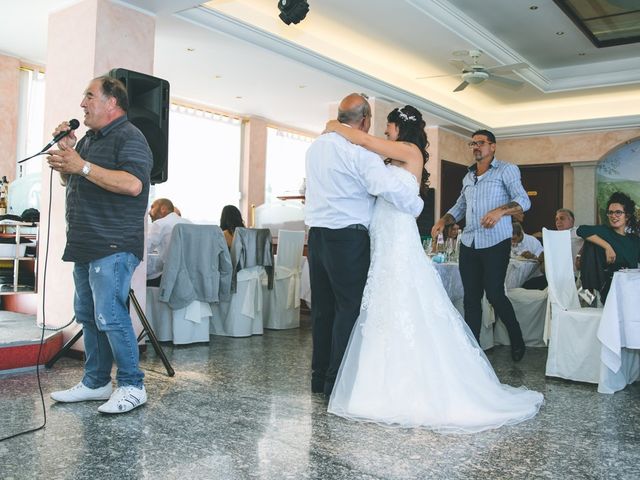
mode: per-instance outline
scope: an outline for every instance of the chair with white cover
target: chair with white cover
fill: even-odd
[[[157,336],[159,341],[171,341],[175,344],[185,344],[209,341],[211,317],[213,313],[211,305],[215,305],[220,299],[228,298],[232,273],[230,256],[222,231],[218,226],[206,225],[178,224],[173,230],[161,281],[160,287],[147,287],[146,315]]]
[[[547,277],[549,294],[545,325],[544,338],[548,343],[548,354],[546,366],[546,375],[590,383],[598,383],[601,363],[600,358],[601,345],[597,337],[597,333],[602,313],[600,308],[581,308],[575,283],[571,250],[571,239],[569,231],[553,231],[543,228],[543,235],[545,250],[545,272]]]
[[[304,207],[301,205],[293,205],[289,203],[281,202],[283,203],[270,203],[257,206],[254,210],[254,224],[255,228],[268,228],[271,232],[271,236],[276,236],[279,229],[295,231],[300,230],[305,230],[304,215]]]
[[[271,234],[268,229],[239,228],[235,229],[231,250],[231,261],[233,270],[231,296],[229,301],[222,301],[214,307],[214,313],[211,325],[211,334],[222,336],[243,337],[263,334],[264,323],[267,313],[263,296],[263,285],[268,285],[269,289],[273,288],[273,260]]]
[[[274,288],[268,292],[269,298],[268,314],[264,326],[270,329],[285,329],[298,328],[300,324],[300,296],[301,274],[305,232],[297,231],[279,230],[277,252],[274,270]]]
[[[548,300],[548,294],[547,290],[533,290],[521,288],[507,289],[506,293],[514,309],[517,320],[521,328],[523,339],[527,347],[543,347],[546,345],[543,338],[544,334],[545,319]],[[506,327],[500,319],[496,317],[496,322],[494,326],[494,340],[496,345],[510,345],[510,341]]]

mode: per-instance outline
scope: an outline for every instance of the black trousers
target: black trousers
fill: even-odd
[[[478,249],[461,244],[459,259],[459,267],[464,290],[464,304],[465,320],[472,331],[477,340],[479,340],[482,318],[482,297],[485,292],[489,302],[494,308],[497,315],[504,323],[509,335],[512,347],[523,345],[522,333],[512,305],[505,293],[504,283],[510,255],[511,239],[507,239],[489,248]]]
[[[312,363],[312,391],[330,395],[355,322],[358,316],[370,261],[370,240],[367,230],[343,229],[334,230],[325,228],[314,227],[310,229],[308,241],[308,256],[312,297],[311,313],[313,346]]]

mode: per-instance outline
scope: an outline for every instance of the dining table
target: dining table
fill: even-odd
[[[623,389],[640,378],[640,311],[636,297],[640,291],[640,268],[620,270],[614,273],[610,289],[604,305],[597,336],[601,344],[601,363],[598,387],[598,392],[610,394]]]

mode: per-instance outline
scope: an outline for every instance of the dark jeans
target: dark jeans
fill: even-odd
[[[509,260],[511,245],[511,239],[507,239],[489,248],[478,249],[461,244],[459,259],[459,265],[464,291],[464,302],[465,320],[472,331],[477,340],[479,340],[482,318],[482,298],[485,291],[489,303],[494,307],[496,314],[504,323],[509,335],[512,346],[518,346],[523,344],[522,334],[511,303],[506,295],[504,283]]]
[[[312,321],[313,352],[312,357],[312,390],[330,395],[355,322],[359,314],[361,301],[370,261],[370,240],[367,230],[343,229],[334,230],[325,228],[314,227],[310,229],[308,243],[308,256],[312,297],[311,315]]]

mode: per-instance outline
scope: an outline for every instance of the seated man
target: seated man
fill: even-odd
[[[511,254],[512,257],[520,256],[527,259],[538,259],[539,255],[542,254],[543,250],[542,244],[533,236],[525,233],[524,232],[520,223],[515,222],[512,224],[513,228]]]
[[[147,246],[147,286],[159,286],[166,256],[174,226],[179,223],[192,223],[176,214],[174,204],[168,199],[165,198],[155,199],[150,208],[149,213],[152,223],[148,231]]]
[[[546,279],[543,274],[540,267],[543,257],[543,247],[539,240],[533,236],[525,233],[524,232],[520,223],[516,222],[512,224],[513,228],[511,257],[521,257],[527,259],[537,260],[539,265],[532,273],[530,277],[522,286],[522,288],[531,289],[544,290],[547,285]]]
[[[576,234],[577,227],[574,227],[575,217],[572,211],[568,209],[562,208],[556,211],[555,218],[555,226],[558,231],[566,230],[570,230],[571,240],[572,263],[575,275],[579,267],[580,253],[582,249],[584,240]],[[536,286],[530,288],[542,289],[547,286],[546,275],[540,279],[536,278],[534,284]],[[540,264],[540,270],[544,276],[545,273],[544,266],[544,253],[542,253],[539,258]]]

